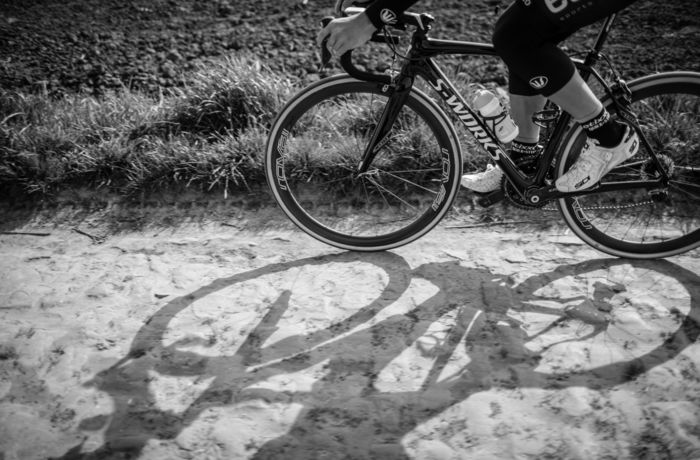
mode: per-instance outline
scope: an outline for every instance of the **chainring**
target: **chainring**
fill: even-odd
[[[531,203],[523,199],[518,192],[508,180],[504,176],[501,186],[505,196],[511,204],[518,208],[528,210],[533,210],[540,209],[547,205],[550,202],[547,200],[543,200],[536,204]]]
[[[507,199],[515,206],[521,209],[530,210],[541,209],[550,202],[547,200],[541,200],[541,202],[535,204],[527,201],[523,198],[509,181],[503,176],[501,186]],[[523,159],[519,162],[518,166],[527,173],[533,174],[537,171],[538,158],[531,158],[529,159]]]

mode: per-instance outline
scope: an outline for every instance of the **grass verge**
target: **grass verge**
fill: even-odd
[[[131,196],[145,192],[172,188],[226,194],[249,190],[252,184],[264,183],[262,160],[267,125],[293,90],[293,83],[270,72],[255,59],[240,57],[202,67],[191,79],[189,85],[169,95],[155,98],[125,90],[97,98],[73,95],[55,101],[44,95],[11,93],[0,96],[0,191],[5,198],[50,198],[67,189],[78,187],[94,190],[96,195],[103,193]]]

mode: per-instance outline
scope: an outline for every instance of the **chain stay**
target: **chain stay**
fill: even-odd
[[[522,199],[508,182],[504,181],[502,185],[503,190],[506,197],[510,203],[520,209],[534,211],[534,210],[553,211],[558,211],[558,208],[554,207],[546,207],[553,202],[549,200],[544,200],[538,204],[527,203]],[[627,209],[649,205],[656,202],[653,200],[649,200],[638,203],[624,205],[592,206],[581,207],[580,209],[585,211],[598,210],[614,210]]]

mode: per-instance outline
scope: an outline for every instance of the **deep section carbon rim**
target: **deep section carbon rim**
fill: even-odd
[[[452,127],[443,114],[426,96],[416,91],[412,92],[388,135],[380,142],[376,157],[366,172],[358,173],[360,159],[388,99],[382,92],[382,85],[340,77],[322,81],[311,87],[289,102],[273,125],[266,152],[266,171],[271,189],[282,209],[300,228],[320,240],[342,248],[358,250],[382,250],[408,243],[427,232],[444,216],[458,189],[461,172],[461,158]]]
[[[700,245],[700,74],[678,73],[644,78],[630,84],[633,94],[632,110],[636,115],[644,133],[670,178],[669,186],[658,190],[635,189],[595,194],[559,201],[560,209],[569,226],[585,241],[603,252],[622,257],[649,258],[665,257],[684,252]],[[642,145],[638,153],[604,177],[602,182],[616,182],[654,178],[658,176],[657,168],[646,147]],[[570,138],[557,170],[559,175],[568,169],[578,155],[586,139],[579,127]]]

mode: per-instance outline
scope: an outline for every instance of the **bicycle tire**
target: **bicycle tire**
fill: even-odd
[[[632,190],[601,193],[558,200],[558,207],[565,221],[572,231],[590,246],[613,256],[642,259],[662,258],[686,252],[700,246],[700,73],[688,72],[667,72],[640,78],[628,83],[632,94],[632,110],[637,116],[644,133],[654,149],[660,156],[670,178],[669,188],[661,191]],[[643,143],[637,154],[609,173],[603,180],[638,180],[653,175],[650,157]],[[555,167],[557,177],[563,174],[577,158],[586,137],[581,127],[574,123],[564,138],[562,152]],[[606,107],[612,104],[608,97],[602,101]]]
[[[356,169],[361,155],[387,99],[387,86],[380,83],[360,81],[346,75],[339,75],[319,81],[303,90],[287,103],[271,126],[265,157],[266,176],[273,196],[284,212],[302,231],[323,242],[340,248],[358,251],[380,251],[404,245],[420,237],[437,225],[449,209],[458,191],[462,168],[461,153],[454,127],[442,110],[425,94],[413,87],[390,133],[378,145],[376,158],[367,173],[357,174]]]

